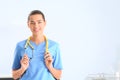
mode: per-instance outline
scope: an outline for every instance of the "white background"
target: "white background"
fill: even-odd
[[[106,74],[113,74],[118,71],[120,70],[119,67],[120,59],[120,0],[2,0],[4,1],[0,1],[0,53],[0,75],[1,77],[6,76],[11,76],[11,68],[13,60],[14,54],[14,50],[17,42],[27,38],[31,35],[30,31],[27,26],[27,19],[28,15],[31,10],[38,9],[42,11],[45,14],[47,22],[45,33],[47,37],[56,41],[60,44],[61,51],[63,64],[64,70],[63,68],[62,80],[85,80],[88,75],[91,74],[105,73]]]

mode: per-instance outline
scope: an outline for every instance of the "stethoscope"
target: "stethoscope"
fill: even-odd
[[[30,61],[33,57],[34,48],[31,44],[30,41],[30,37],[29,37],[26,42],[24,48],[26,50],[28,46],[32,49],[32,58],[31,56]],[[46,36],[44,36],[46,44],[45,46],[46,48],[45,49],[45,53],[49,53],[48,46],[48,38],[47,40]]]

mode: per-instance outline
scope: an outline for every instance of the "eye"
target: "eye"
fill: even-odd
[[[34,22],[29,23],[33,25],[36,23]]]
[[[43,21],[39,21],[38,24],[41,24],[42,22]]]

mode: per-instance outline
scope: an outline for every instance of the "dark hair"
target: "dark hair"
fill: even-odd
[[[42,15],[43,20],[45,21],[45,17],[43,13],[39,10],[35,10],[31,11],[28,17],[28,22],[29,20],[31,15],[35,15],[38,14]]]

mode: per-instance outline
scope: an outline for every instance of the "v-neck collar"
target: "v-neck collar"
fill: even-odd
[[[31,40],[30,39],[30,44],[35,48],[33,49],[38,49],[36,48],[41,47],[41,49],[44,45],[45,47],[45,41],[41,42],[42,43],[37,44]]]

